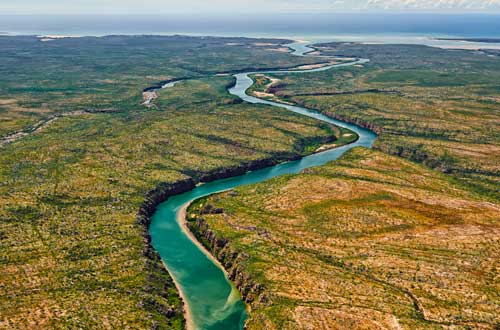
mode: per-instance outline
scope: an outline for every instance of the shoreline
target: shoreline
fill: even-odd
[[[74,33],[68,33],[62,31],[43,32],[27,31],[23,32],[15,31],[0,31],[0,37],[33,37],[37,38],[42,42],[54,42],[69,38],[104,38],[112,36],[147,36],[170,37],[176,36],[199,37],[231,38],[294,40],[299,43],[348,42],[366,44],[405,44],[422,45],[444,49],[472,50],[491,49],[500,49],[500,36],[482,33],[478,33],[474,36],[465,35],[458,33],[420,32],[392,32],[390,31],[378,33],[363,32],[363,33],[350,32],[338,33],[326,32],[307,34],[297,33],[293,34],[283,35],[276,31],[272,33],[263,33],[243,32],[236,34],[228,32],[191,32],[187,31],[169,32],[147,32],[97,33],[94,31]]]
[[[210,260],[211,260],[223,271],[227,278],[227,272],[224,268],[222,264],[211,254],[201,242],[199,242],[188,226],[187,215],[187,208],[199,199],[195,199],[186,203],[179,209],[176,216],[176,220],[184,233],[199,247]],[[223,190],[219,193],[224,192]]]
[[[197,239],[193,232],[189,229],[188,225],[187,216],[187,208],[199,199],[195,199],[188,202],[181,206],[176,215],[176,220],[182,231],[216,266],[223,272],[225,277],[230,284],[231,282],[232,290],[231,295],[236,292],[241,300],[241,293],[230,279],[227,271],[217,258],[211,254],[209,250]],[[190,309],[184,294],[181,289],[176,280],[174,278],[174,282],[184,303],[184,314],[186,321],[186,330],[195,330],[194,325],[194,320]],[[245,304],[247,311],[249,310],[249,306]],[[168,267],[165,264],[165,266],[168,271]]]
[[[175,287],[183,303],[183,315],[185,322],[185,329],[188,330],[194,330],[193,318],[192,317],[191,313],[188,312],[188,307],[187,309],[188,304],[186,302],[186,297],[181,289],[180,285],[174,277],[170,275],[170,277],[171,277]],[[170,272],[165,262],[162,259],[162,264],[169,274],[170,274]]]

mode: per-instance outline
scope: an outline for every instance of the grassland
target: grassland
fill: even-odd
[[[359,148],[350,151],[339,160],[324,166],[307,170],[303,174],[283,177],[199,200],[188,209],[189,225],[199,238],[227,268],[252,308],[248,329],[498,329],[500,325],[499,248],[500,244],[499,169],[500,160],[499,101],[500,60],[490,52],[452,51],[413,45],[363,45],[348,43],[317,44],[317,54],[371,59],[367,64],[316,73],[257,75],[251,93],[268,98],[300,104],[372,129],[380,134],[373,151]]]
[[[229,39],[173,37],[118,37],[65,39],[43,42],[33,37],[1,37],[0,69],[1,135],[24,129],[53,115],[82,110],[101,110],[62,117],[38,132],[0,148],[0,329],[63,329],[74,328],[111,329],[140,328],[179,329],[183,327],[182,304],[170,278],[157,257],[147,246],[144,227],[135,221],[146,193],[162,183],[171,183],[189,177],[198,180],[207,172],[264,159],[282,160],[308,153],[338,133],[336,129],[279,109],[240,103],[224,89],[233,81],[231,77],[204,78],[214,72],[240,70],[249,67],[292,66],[311,61],[296,58],[279,51],[282,41],[264,42],[253,39]],[[195,78],[159,92],[155,111],[141,106],[143,89],[160,81],[186,76]]]
[[[236,277],[250,283],[260,296],[250,297],[251,309],[248,329],[497,329],[500,324],[500,288],[498,284],[500,244],[500,208],[456,184],[451,177],[405,159],[362,148],[355,148],[338,160],[325,166],[310,169],[299,175],[279,177],[263,183],[242,187],[195,202],[188,211],[191,227],[201,239],[228,268],[238,270]]]
[[[500,57],[488,56],[483,52],[448,50],[412,45],[365,45],[348,43],[317,44],[318,54],[368,58],[370,62],[364,65],[328,71],[302,74],[272,74],[279,82],[269,86],[263,86],[260,91],[275,95],[285,101],[297,103],[310,108],[319,109],[325,113],[370,127],[381,133],[374,147],[386,152],[421,162],[431,167],[450,174],[487,198],[498,201],[500,151],[499,113],[500,109]]]
[[[226,92],[233,78],[213,74],[316,63],[313,58],[293,57],[283,51],[282,40],[143,36],[135,37],[114,36],[102,38],[70,38],[43,42],[34,37],[0,37],[0,138],[16,132],[29,132],[39,123],[58,117],[41,131],[0,147],[0,307],[0,328],[139,328],[182,329],[182,303],[157,255],[148,248],[144,227],[135,221],[146,194],[154,187],[192,177],[197,181],[225,169],[265,159],[282,160],[310,153],[332,138],[344,136],[341,130],[279,109],[242,103]],[[191,207],[192,220],[204,218],[220,238],[225,237],[239,254],[243,273],[265,289],[260,298],[253,300],[250,329],[373,328],[440,329],[499,328],[499,267],[498,150],[499,71],[498,58],[475,52],[447,51],[417,46],[326,44],[317,47],[324,54],[371,58],[367,65],[309,74],[277,74],[278,82],[262,76],[253,92],[269,92],[269,97],[297,103],[368,126],[381,133],[375,148],[424,163],[427,167],[377,151],[355,149],[337,163],[212,197]],[[160,82],[187,77],[191,79],[159,92],[153,108],[142,107],[144,89]],[[210,214],[214,207],[224,209],[223,214]]]
[[[99,38],[92,37],[59,39],[45,42],[36,37],[12,37],[0,36],[0,76],[0,138],[12,132],[24,129],[52,115],[78,110],[117,110],[121,111],[137,109],[142,99],[142,90],[161,81],[177,78],[210,76],[215,73],[267,68],[289,67],[306,63],[314,63],[315,59],[303,59],[291,56],[282,50],[285,40],[230,38],[225,39],[206,37],[202,38],[178,36],[165,37],[157,36],[111,36]]]

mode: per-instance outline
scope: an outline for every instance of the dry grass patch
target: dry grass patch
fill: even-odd
[[[249,276],[265,286],[270,303],[254,303],[248,329],[470,329],[496,329],[499,323],[499,288],[496,284],[500,270],[497,257],[500,253],[500,206],[483,200],[456,184],[448,177],[411,162],[375,151],[359,148],[349,152],[338,161],[325,166],[306,170],[304,174],[279,178],[208,198],[204,203],[224,210],[223,214],[202,216],[219,237],[227,237],[234,248],[249,255],[244,267]]]

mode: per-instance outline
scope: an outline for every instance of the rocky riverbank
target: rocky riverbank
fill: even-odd
[[[151,216],[158,205],[172,195],[190,190],[199,182],[207,182],[239,176],[247,172],[267,168],[274,170],[273,165],[283,162],[298,159],[307,154],[313,153],[314,149],[309,148],[334,141],[334,136],[344,136],[341,131],[331,134],[330,138],[312,139],[306,139],[298,141],[294,151],[274,154],[267,158],[244,163],[230,167],[223,167],[207,172],[200,172],[192,170],[184,171],[184,175],[189,178],[186,182],[166,187],[160,187],[148,195],[138,221],[147,229],[151,222]],[[193,221],[187,224],[188,227],[196,237],[220,263],[227,273],[227,277],[232,280],[241,293],[245,302],[251,307],[269,302],[270,300],[263,285],[251,278],[245,270],[245,266],[248,256],[238,251],[224,238],[215,237],[202,218],[196,218],[193,225]],[[226,86],[231,94],[251,103],[264,103],[255,99],[247,100],[245,92],[245,85],[241,86],[238,81],[232,81]],[[194,201],[188,197],[183,201],[183,196],[179,196],[180,200],[173,201],[173,205],[169,205],[168,214],[175,214],[179,217],[178,207]],[[359,130],[355,132],[363,137],[357,145],[370,146],[376,135]],[[172,235],[172,230],[157,228],[153,233],[154,243],[158,239],[157,235]],[[168,259],[169,254],[175,253],[175,249],[161,248],[163,259]],[[325,125],[337,123],[323,115],[320,119],[314,114],[314,118],[324,121]],[[199,198],[210,194],[210,188],[205,186],[202,194],[192,193]],[[199,293],[202,288],[197,286],[198,280],[191,278],[193,286],[197,290],[190,293]],[[212,320],[212,316],[201,313],[202,318],[201,324],[213,324],[211,323],[203,323],[203,317]],[[339,141],[339,143],[356,145],[351,139]],[[325,156],[318,156],[318,163],[323,165]],[[150,237],[146,234],[146,243],[150,246]],[[302,166],[314,166],[312,162],[307,162]],[[337,153],[331,153],[332,160],[337,157]],[[311,117],[304,108],[304,112],[298,112]],[[280,171],[272,171],[273,175],[279,175]],[[173,264],[183,268],[176,260]],[[289,173],[284,166],[283,174]],[[187,290],[182,289],[181,294],[186,294]],[[230,189],[231,183],[224,186]],[[288,110],[297,112],[297,108]],[[193,220],[189,214],[187,220]],[[156,254],[152,259],[159,259]],[[170,283],[175,283],[169,276]],[[235,76],[239,80],[242,76]],[[241,314],[241,321],[245,315]],[[155,219],[153,227],[157,224]],[[164,255],[165,251],[171,251]],[[222,303],[228,303],[225,299]]]
[[[164,265],[159,254],[152,246],[149,231],[149,226],[151,222],[151,218],[159,204],[166,201],[170,197],[187,192],[195,188],[198,183],[217,180],[240,175],[250,171],[256,170],[275,165],[282,162],[298,159],[302,156],[297,153],[282,153],[266,158],[238,165],[233,167],[216,169],[208,172],[196,172],[186,179],[171,183],[163,183],[147,193],[137,215],[137,223],[142,226],[143,230],[144,245],[143,254],[146,258],[145,270],[148,274],[149,281],[143,289],[144,298],[142,303],[147,310],[154,310],[162,314],[169,320],[184,318],[184,306],[174,282]],[[246,297],[245,301],[249,302],[255,300],[262,290],[259,286],[248,279],[238,266],[245,256],[239,256],[231,251],[229,246],[222,252],[213,253],[216,258],[227,254],[222,264],[242,294]],[[165,299],[175,291],[176,299]],[[171,301],[178,301],[178,304],[172,304]],[[263,297],[257,300],[262,301]]]
[[[188,222],[188,227],[196,237],[223,266],[227,273],[229,278],[233,282],[240,292],[244,301],[253,309],[256,305],[265,304],[269,302],[269,298],[264,286],[253,279],[245,270],[245,263],[249,256],[245,253],[239,251],[232,246],[230,241],[222,237],[218,237],[209,227],[203,218],[201,214],[197,214],[195,218],[190,218]],[[220,210],[214,209],[207,212],[220,212]]]
[[[146,308],[158,311],[168,319],[184,318],[184,307],[182,303],[176,305],[169,302],[173,299],[156,299],[155,296],[164,298],[172,294],[172,290],[176,291],[177,297],[174,301],[181,301],[173,280],[166,269],[160,257],[151,244],[151,237],[149,233],[149,226],[151,222],[151,218],[160,203],[165,202],[169,197],[187,192],[195,188],[198,183],[213,181],[241,175],[249,171],[253,171],[276,165],[280,163],[299,159],[303,156],[298,151],[288,153],[277,153],[269,157],[260,159],[230,167],[225,167],[206,172],[191,172],[186,179],[171,183],[164,183],[147,193],[137,216],[137,223],[143,227],[144,247],[143,254],[147,259],[145,270],[150,278],[148,284],[144,289],[144,298],[143,303]],[[196,236],[221,263],[241,293],[247,303],[263,302],[268,300],[263,294],[263,287],[256,283],[243,272],[242,264],[246,255],[237,253],[229,244],[221,245],[223,241],[211,237],[210,231],[200,222],[196,228],[190,225],[189,228]],[[297,145],[297,149],[302,149],[306,146],[333,142],[336,138],[332,136],[300,140]],[[211,247],[205,244],[203,237],[216,244]]]
[[[151,217],[160,203],[168,199],[169,197],[189,191],[195,187],[195,181],[190,178],[172,183],[165,183],[148,192],[142,205],[139,210],[137,218],[137,223],[142,226],[143,230],[144,244],[143,254],[146,258],[145,271],[148,275],[148,282],[143,289],[144,297],[142,303],[147,310],[154,310],[165,316],[169,321],[175,319],[184,319],[184,308],[183,303],[178,293],[173,280],[164,265],[158,253],[151,244],[151,237],[149,233],[149,225],[151,221]],[[174,291],[177,299],[167,299],[173,295]],[[172,301],[177,302],[172,305]],[[164,299],[158,299],[159,296]]]

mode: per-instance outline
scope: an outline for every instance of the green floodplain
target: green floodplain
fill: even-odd
[[[273,163],[304,156],[326,144],[332,145],[345,134],[339,128],[277,107],[249,104],[228,93],[235,80],[229,73],[292,67],[323,62],[317,58],[292,56],[284,45],[290,40],[191,37],[115,36],[99,38],[71,38],[43,41],[35,37],[0,37],[0,121],[1,153],[0,239],[2,254],[0,326],[8,328],[145,328],[178,329],[185,327],[181,300],[171,278],[150,246],[146,227],[136,220],[148,191],[191,178],[195,181],[214,179],[227,169],[264,161]],[[356,148],[338,162],[319,169],[311,183],[300,184],[301,177],[286,176],[255,187],[243,188],[225,198],[215,197],[223,212],[200,211],[192,210],[193,229],[202,241],[208,224],[219,237],[231,240],[231,249],[249,256],[237,268],[264,287],[268,298],[249,305],[249,328],[305,328],[318,320],[317,328],[397,325],[403,328],[495,328],[498,324],[498,249],[499,91],[500,58],[487,52],[447,50],[407,45],[367,45],[335,43],[316,45],[321,55],[369,58],[370,62],[351,67],[312,73],[272,73],[275,84],[262,84],[262,91],[281,101],[298,104],[369,128],[379,133],[374,152]],[[157,93],[153,107],[144,107],[144,89],[178,78],[191,78]],[[382,244],[395,237],[418,237],[420,241],[396,240],[399,244]],[[275,275],[288,271],[298,277],[279,281]],[[377,249],[359,240],[376,235]],[[295,284],[308,277],[315,280],[299,289]],[[302,236],[311,238],[311,247],[294,239]],[[247,201],[256,208],[230,206]],[[347,186],[361,187],[349,193],[340,188]],[[445,240],[428,235],[444,231]],[[302,200],[286,208],[296,195]],[[285,187],[283,180],[299,180]],[[313,270],[317,267],[331,270],[325,273]],[[361,299],[368,291],[373,300]],[[344,287],[340,293],[332,287]]]

